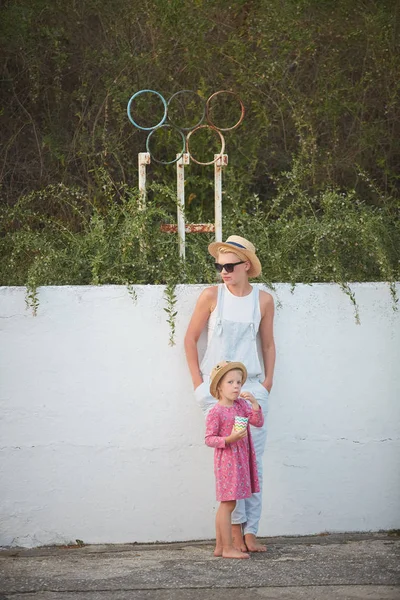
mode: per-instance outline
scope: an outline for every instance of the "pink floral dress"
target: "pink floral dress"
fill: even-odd
[[[236,415],[248,417],[250,424],[260,428],[264,424],[264,419],[261,408],[257,411],[253,410],[245,400],[239,397],[230,408],[217,403],[209,412],[206,419],[206,426],[205,443],[209,446],[215,448],[214,457],[214,469],[216,480],[216,497],[218,501],[238,500],[250,497],[254,492],[260,492],[255,453],[249,426],[247,430],[248,436],[231,444],[225,444],[225,438],[231,434]]]

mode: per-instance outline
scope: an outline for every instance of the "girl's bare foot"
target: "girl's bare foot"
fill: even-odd
[[[244,539],[246,547],[248,552],[265,552],[267,549],[267,547],[258,543],[255,535],[253,534],[245,534]]]
[[[213,554],[214,554],[215,557],[222,557],[223,553],[222,552],[222,547],[218,546],[216,546]]]
[[[246,553],[240,551],[233,547],[231,548],[223,549],[222,554],[223,558],[240,559],[249,559],[250,555]]]
[[[232,530],[232,540],[234,548],[235,548],[241,552],[242,552],[246,553],[248,549],[247,549],[243,536],[242,530],[242,526],[240,524],[236,524],[231,526]]]

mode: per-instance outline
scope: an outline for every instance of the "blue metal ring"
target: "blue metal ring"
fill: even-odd
[[[149,133],[146,140],[146,149],[150,156],[152,160],[160,164],[172,164],[178,161],[182,156],[185,152],[186,146],[186,142],[184,133],[179,129],[175,126],[170,124],[163,124]],[[171,161],[162,161],[158,159],[154,158],[150,150],[150,139],[153,134],[159,129],[164,128],[168,127],[173,129],[179,133],[182,139],[182,151],[180,155]]]
[[[127,114],[129,119],[134,126],[141,130],[148,131],[153,131],[157,128],[163,125],[167,117],[168,108],[167,103],[163,96],[158,92],[153,90],[145,89],[137,92],[131,97],[128,103],[127,108]],[[164,108],[164,113],[163,117],[160,122],[156,125],[152,127],[143,127],[137,124],[131,115],[131,105],[134,99],[144,93],[151,93],[157,95],[162,101]]]

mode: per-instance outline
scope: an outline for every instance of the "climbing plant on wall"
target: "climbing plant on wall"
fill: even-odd
[[[226,134],[229,162],[224,181],[224,234],[237,233],[255,240],[263,266],[264,282],[337,281],[354,302],[349,281],[388,280],[396,304],[394,282],[399,279],[400,50],[399,3],[395,0],[372,1],[328,0],[240,0],[227,5],[220,0],[150,0],[146,1],[6,0],[1,7],[0,32],[2,82],[0,180],[0,284],[27,286],[29,306],[38,310],[38,285],[119,283],[131,286],[142,283],[212,282],[216,279],[206,249],[211,235],[188,236],[187,262],[180,263],[175,237],[160,233],[160,224],[176,218],[175,167],[151,164],[149,200],[145,211],[138,211],[137,182],[137,152],[145,150],[145,136],[131,125],[126,116],[126,103],[134,91],[145,88],[158,89],[166,97],[181,89],[193,89],[205,98],[218,89],[237,90],[246,105],[246,119],[234,135]],[[191,164],[187,171],[187,221],[210,222],[213,216],[212,169]],[[235,104],[226,107],[226,120],[235,122]],[[198,152],[208,153],[206,138],[199,142]]]

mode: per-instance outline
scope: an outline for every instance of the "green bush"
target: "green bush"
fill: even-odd
[[[176,201],[174,191],[166,186],[152,184],[145,210],[140,210],[138,192],[123,184],[115,185],[103,171],[102,196],[93,201],[82,190],[66,188],[62,183],[22,197],[13,207],[3,206],[0,215],[0,252],[3,258],[0,268],[0,283],[4,285],[28,285],[31,290],[41,285],[90,284],[141,284],[210,283],[216,280],[211,257],[207,254],[207,245],[213,238],[212,234],[188,234],[185,264],[179,258],[177,236],[160,232],[160,224],[176,221]],[[360,200],[354,191],[344,192],[331,188],[313,196],[299,187],[293,171],[279,184],[277,196],[267,210],[257,195],[248,195],[233,178],[227,177],[224,198],[223,223],[224,237],[234,232],[254,241],[263,266],[262,281],[271,285],[275,282],[338,282],[343,286],[352,281],[387,281],[392,284],[399,278],[399,258],[400,236],[399,203],[382,195],[380,206],[370,206]],[[212,201],[202,209],[187,207],[185,217],[190,222],[212,220]]]
[[[169,96],[180,89],[194,89],[205,99],[220,88],[238,91],[246,107],[246,119],[236,131],[226,133],[229,164],[224,174],[223,237],[235,232],[255,241],[263,266],[262,282],[338,282],[356,305],[349,281],[388,281],[396,307],[395,281],[399,279],[400,235],[399,231],[400,91],[399,13],[397,0],[355,2],[351,0],[239,0],[228,5],[220,0],[150,0],[142,3],[117,0],[53,0],[6,0],[1,8],[0,31],[2,83],[0,181],[0,284],[27,286],[27,301],[35,311],[38,305],[37,285],[127,284],[134,298],[134,284],[167,283],[168,318],[173,329],[175,283],[215,282],[215,274],[206,249],[212,235],[187,235],[187,262],[180,262],[176,236],[160,233],[160,224],[176,220],[175,167],[152,164],[148,171],[150,190],[146,211],[138,210],[137,153],[145,150],[146,134],[135,129],[126,118],[126,105],[133,92],[149,87]],[[187,221],[208,222],[213,220],[213,169],[192,164],[186,170]],[[226,126],[237,119],[238,103],[228,102],[217,107],[216,114]],[[216,150],[206,134],[196,137],[196,155],[204,159]],[[162,154],[176,147],[171,136],[157,137],[156,151]],[[158,107],[145,101],[135,107],[147,118],[154,120]]]

